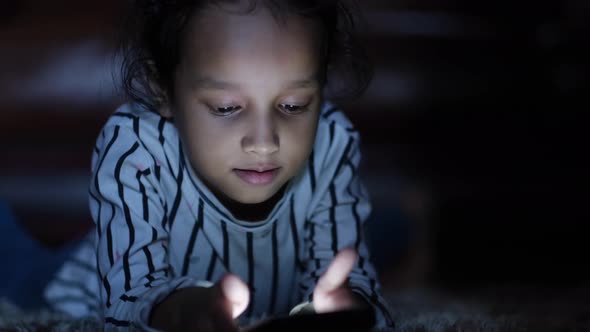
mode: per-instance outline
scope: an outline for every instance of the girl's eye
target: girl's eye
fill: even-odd
[[[280,104],[279,107],[285,112],[291,114],[295,114],[303,112],[305,110],[305,106],[289,104]]]
[[[220,107],[214,108],[214,113],[218,115],[225,116],[227,116],[234,113],[235,112],[240,110],[241,108],[241,106],[223,106],[225,107]]]

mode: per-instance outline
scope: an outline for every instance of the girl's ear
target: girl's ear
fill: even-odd
[[[164,103],[159,105],[157,110],[159,114],[163,117],[168,119],[172,119],[173,118],[173,114],[172,110],[170,106],[170,103],[166,102]]]
[[[154,98],[156,108],[158,113],[163,117],[169,119],[173,118],[173,114],[171,104],[168,97],[166,93],[160,89],[158,85],[154,83],[150,80],[150,88],[153,92],[153,95],[157,97]]]

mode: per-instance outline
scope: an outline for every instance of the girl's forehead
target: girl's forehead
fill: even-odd
[[[226,67],[236,64],[242,65],[247,61],[253,63],[263,61],[269,61],[268,65],[277,64],[288,66],[300,66],[311,65],[315,66],[318,61],[319,39],[316,35],[317,30],[312,20],[293,15],[279,19],[264,7],[258,7],[254,11],[244,12],[230,11],[222,7],[210,6],[195,15],[188,24],[184,41],[183,60],[193,65],[218,66],[222,65]]]
[[[253,7],[245,4],[251,3],[248,1],[230,1],[229,4],[223,5],[220,4],[216,5],[210,4],[204,7],[196,9],[189,21],[189,26],[200,28],[209,28],[218,29],[224,26],[236,27],[240,30],[258,28],[265,29],[270,28],[284,30],[284,32],[294,32],[312,29],[317,31],[318,24],[315,20],[292,13],[286,12],[279,13],[260,3]]]

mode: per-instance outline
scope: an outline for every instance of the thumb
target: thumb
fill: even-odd
[[[231,305],[232,314],[232,318],[238,317],[247,307],[249,303],[249,295],[250,297],[248,286],[240,279],[236,276],[232,274],[227,274],[222,277],[218,284],[224,296],[228,301]]]
[[[345,248],[338,253],[333,259],[326,271],[320,278],[317,283],[315,293],[323,295],[329,293],[343,286],[346,282],[349,274],[353,268],[357,257],[356,251],[352,248]]]

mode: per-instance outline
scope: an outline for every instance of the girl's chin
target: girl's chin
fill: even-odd
[[[244,205],[256,205],[263,204],[268,201],[272,199],[275,193],[274,192],[272,193],[267,193],[259,195],[252,195],[252,193],[249,193],[249,195],[239,196],[241,197],[230,198],[234,203]]]

